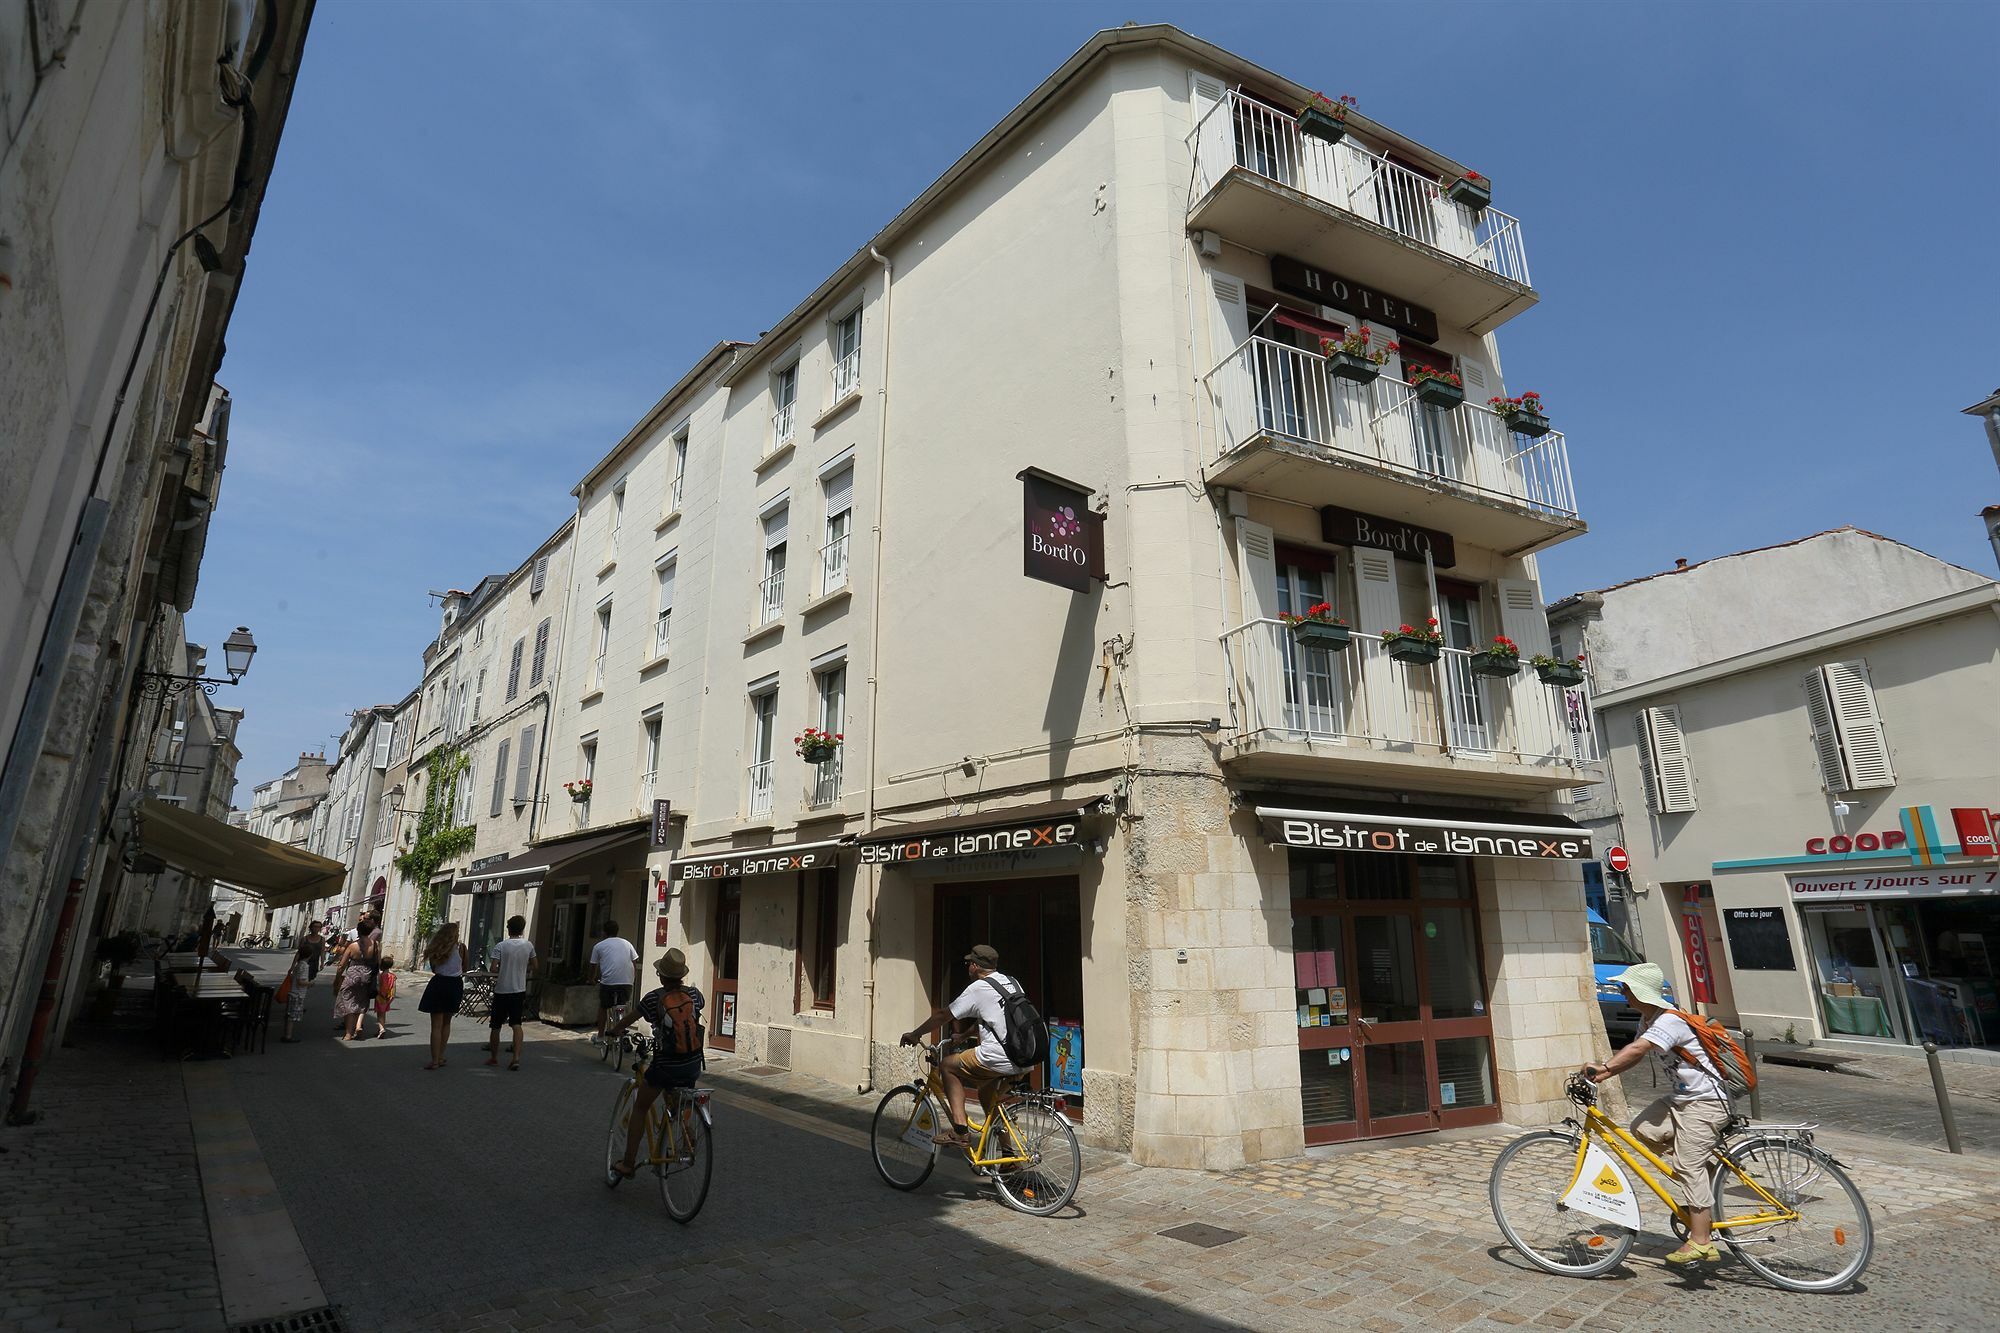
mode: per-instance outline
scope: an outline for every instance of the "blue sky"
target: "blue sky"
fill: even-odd
[[[1539,389],[1567,438],[1590,534],[1543,557],[1548,596],[1852,522],[1991,574],[1975,515],[2000,489],[1979,425],[1958,411],[2000,384],[1992,242],[1999,216],[1990,61],[2000,10],[1982,5],[1024,4],[391,4],[325,0],[318,8],[220,377],[234,396],[231,456],[189,633],[215,647],[236,623],[252,626],[262,651],[229,704],[247,708],[239,796],[339,734],[349,708],[398,699],[415,684],[438,616],[425,594],[513,567],[571,511],[574,481],[718,337],[753,338],[783,314],[1100,27],[1165,20],[1332,94],[1493,177],[1497,206],[1521,218],[1541,304],[1501,330],[1510,389]]]

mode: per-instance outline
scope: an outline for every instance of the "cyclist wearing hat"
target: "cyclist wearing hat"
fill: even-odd
[[[684,983],[690,968],[682,951],[672,947],[652,965],[662,985],[643,996],[636,1005],[625,1011],[607,1032],[605,1041],[614,1041],[639,1018],[644,1018],[653,1030],[653,1053],[639,1088],[629,1124],[624,1161],[614,1169],[627,1178],[635,1173],[640,1136],[644,1133],[652,1103],[663,1090],[694,1087],[703,1065],[700,1018],[705,1001],[699,989]]]
[[[1733,1111],[1727,1090],[1689,1023],[1668,1005],[1663,993],[1665,978],[1658,964],[1640,963],[1612,978],[1641,1013],[1641,1035],[1603,1064],[1584,1066],[1584,1075],[1600,1083],[1639,1064],[1650,1055],[1659,1057],[1674,1092],[1654,1102],[1631,1123],[1631,1131],[1674,1169],[1668,1186],[1688,1212],[1689,1239],[1664,1260],[1677,1267],[1721,1257],[1711,1238],[1713,1198],[1709,1167]]]
[[[1016,981],[998,971],[999,955],[991,945],[975,945],[964,957],[969,983],[947,1009],[937,1010],[926,1023],[901,1036],[902,1045],[912,1045],[953,1019],[975,1024],[979,1040],[974,1048],[955,1051],[941,1062],[940,1070],[948,1098],[951,1127],[935,1134],[937,1143],[969,1147],[970,1138],[964,1111],[967,1086],[975,1087],[988,1118],[1003,1084],[1022,1072],[1008,1060],[1001,1038],[1005,1020],[1001,1003],[1003,994],[1019,989]]]

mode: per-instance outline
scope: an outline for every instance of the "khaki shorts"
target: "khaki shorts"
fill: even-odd
[[[1669,1192],[1685,1207],[1696,1210],[1713,1209],[1711,1165],[1732,1108],[1721,1100],[1703,1099],[1677,1104],[1668,1098],[1660,1098],[1630,1123],[1632,1133],[1675,1169],[1675,1178],[1666,1182]]]
[[[976,1091],[983,1107],[990,1109],[1001,1087],[1018,1075],[993,1070],[983,1065],[978,1059],[975,1048],[952,1053],[946,1059],[946,1067],[953,1075]]]

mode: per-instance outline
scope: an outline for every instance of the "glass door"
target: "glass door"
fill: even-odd
[[[1417,965],[1416,924],[1414,907],[1389,910],[1370,907],[1347,916],[1352,968],[1356,1042],[1359,1052],[1361,1131],[1364,1136],[1391,1135],[1437,1128],[1431,1101],[1429,1065],[1422,999],[1423,979]]]
[[[1461,752],[1488,753],[1492,748],[1491,731],[1481,678],[1471,672],[1468,654],[1484,646],[1477,600],[1460,595],[1440,594],[1440,610],[1447,647],[1461,651],[1444,655],[1443,680],[1452,748]]]
[[[1337,654],[1330,649],[1300,647],[1287,632],[1280,639],[1284,668],[1286,730],[1294,733],[1325,737],[1344,735]],[[1329,572],[1303,570],[1293,565],[1279,564],[1277,574],[1277,606],[1280,614],[1304,615],[1313,604],[1335,602],[1333,575]]]
[[[741,908],[741,881],[736,879],[722,880],[718,887],[714,952],[715,974],[709,1001],[711,1007],[706,1019],[708,1026],[708,1044],[716,1049],[734,1051],[737,1026],[737,985]]]

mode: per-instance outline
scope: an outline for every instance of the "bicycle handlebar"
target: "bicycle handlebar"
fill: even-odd
[[[1596,1104],[1598,1097],[1596,1084],[1580,1069],[1568,1077],[1566,1084],[1565,1091],[1569,1100],[1580,1106],[1590,1106]]]

